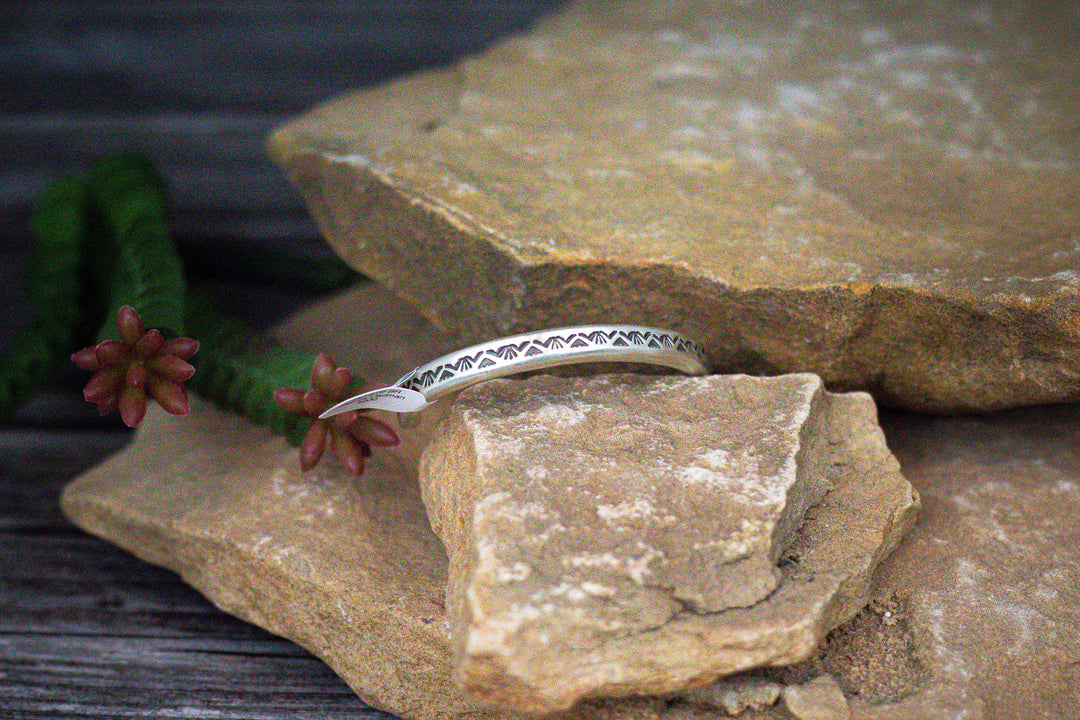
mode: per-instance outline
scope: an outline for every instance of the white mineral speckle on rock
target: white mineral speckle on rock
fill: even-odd
[[[562,559],[562,563],[568,566],[578,568],[584,567],[605,568],[614,568],[619,567],[623,562],[611,552],[594,553],[592,552],[585,552],[579,554],[567,557]]]
[[[1074,481],[1066,479],[1056,479],[1051,486],[1051,492],[1056,495],[1068,494],[1075,495],[1080,494],[1080,484]]]
[[[635,498],[634,500],[622,502],[614,505],[601,504],[595,509],[599,518],[606,522],[611,523],[626,519],[637,519],[651,517],[656,514],[656,508],[649,500],[642,498]]]
[[[494,615],[477,616],[472,627],[464,639],[467,652],[481,654],[501,649],[507,637],[511,636],[524,624],[538,619],[552,610],[552,606],[539,606],[515,603],[509,607],[507,611]],[[474,597],[471,606],[475,608],[482,608],[484,604]]]
[[[642,553],[636,557],[631,557],[626,560],[626,565],[625,570],[628,576],[636,583],[640,585],[644,585],[647,578],[654,574],[650,566],[653,562],[663,562],[665,557],[664,553],[653,548],[639,541],[638,546]]]
[[[584,591],[579,583],[564,582],[557,585],[550,586],[539,591],[532,596],[534,600],[538,601],[542,599],[553,598],[564,598],[571,603],[579,603],[587,600],[590,596]]]
[[[735,59],[743,59],[761,62],[769,58],[772,54],[770,48],[762,42],[721,31],[711,32],[705,42],[694,42],[689,44],[689,55],[696,57],[727,57]]]
[[[491,448],[498,447],[503,452],[514,454],[519,454],[524,448],[524,441],[517,437],[502,435],[495,435],[483,431],[479,431],[474,434],[473,440],[477,454],[481,456],[486,455]]]
[[[573,408],[567,405],[557,404],[544,404],[536,412],[531,414],[531,420],[548,426],[554,430],[558,430],[579,424],[585,419],[586,415],[580,408]]]
[[[928,628],[933,639],[933,650],[941,661],[948,676],[965,680],[970,680],[973,672],[964,655],[958,650],[953,648],[947,637],[945,618],[948,610],[940,604],[940,598],[935,595],[928,596],[924,615],[928,621]]]
[[[1013,643],[1008,649],[1009,653],[1013,655],[1023,654],[1034,637],[1033,623],[1043,624],[1047,618],[1026,603],[1005,602],[994,605],[994,611],[1011,622],[1013,629]]]
[[[654,79],[661,82],[684,79],[716,80],[718,76],[714,68],[682,62],[677,62],[655,68],[652,73]]]
[[[353,617],[347,606],[341,599],[337,599],[334,604],[342,618],[347,624],[353,624]]]
[[[925,72],[913,70],[901,70],[896,73],[896,80],[906,88],[926,88],[929,84],[929,77]]]
[[[810,107],[822,107],[822,95],[815,89],[807,85],[777,84],[775,88],[778,101],[781,106],[789,110],[799,110]]]
[[[672,137],[678,140],[684,140],[693,141],[700,140],[706,137],[707,133],[701,127],[688,125],[683,125],[670,131]]]
[[[547,467],[539,465],[532,465],[526,469],[525,473],[528,478],[534,480],[546,480],[550,475],[550,471]]]
[[[1056,601],[1059,594],[1056,589],[1046,584],[1040,582],[1036,587],[1034,593],[1034,597],[1039,600],[1046,603],[1052,603]]]
[[[511,582],[519,582],[525,580],[532,574],[529,566],[521,562],[515,562],[509,566],[499,565],[494,568],[491,575],[495,583],[504,584]]]
[[[698,541],[691,544],[692,549],[700,551],[707,551],[716,557],[717,561],[726,563],[749,556],[753,552],[759,549],[759,539],[767,532],[771,532],[773,524],[742,518],[738,527],[724,536],[705,541]]]
[[[865,28],[859,31],[858,35],[859,41],[865,45],[874,45],[891,41],[893,37],[892,31],[884,27],[877,26]]]
[[[362,167],[370,166],[371,162],[367,156],[359,153],[354,153],[342,154],[325,151],[321,155],[330,162],[339,163]]]
[[[659,42],[684,44],[686,38],[685,34],[676,30],[664,29],[656,32],[655,37]]]
[[[767,503],[775,503],[777,491],[772,488],[765,488],[762,482],[762,470],[759,458],[751,448],[734,448],[730,450],[716,448],[699,455],[692,464],[679,470],[678,475],[681,480],[690,484],[703,485],[722,493],[738,493],[740,496]],[[783,490],[778,495],[783,498]]]
[[[581,589],[590,595],[605,598],[613,596],[616,592],[616,588],[593,581],[583,581],[581,584]]]

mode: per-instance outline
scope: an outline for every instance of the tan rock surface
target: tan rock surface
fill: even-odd
[[[787,709],[799,720],[850,720],[851,715],[846,697],[834,678],[828,675],[822,675],[807,683],[800,685],[790,685],[783,688],[782,695]]]
[[[694,704],[703,705],[725,711],[727,715],[736,716],[748,710],[761,711],[773,706],[781,696],[783,686],[771,680],[761,677],[735,676],[731,679],[722,679],[708,685],[682,692],[682,697]]]
[[[421,460],[420,479],[432,524],[447,546],[474,559],[466,592],[470,597],[516,587],[514,597],[492,598],[497,603],[526,601],[542,588],[561,587],[563,595],[593,580],[607,588],[590,603],[604,617],[587,617],[618,635],[660,625],[680,610],[704,613],[751,606],[775,590],[780,578],[778,556],[791,544],[808,508],[819,503],[831,485],[826,441],[817,437],[825,409],[819,377],[795,374],[776,381],[739,375],[698,378],[607,375],[589,378],[534,377],[527,381],[496,381],[461,392]],[[572,624],[583,604],[579,599],[564,608],[555,624]],[[502,616],[490,607],[476,607],[476,614]]]
[[[451,556],[447,603],[457,682],[472,694],[502,706],[538,713],[566,709],[583,697],[668,693],[759,664],[787,664],[809,655],[827,631],[856,612],[867,601],[865,580],[915,519],[914,493],[887,449],[868,395],[826,393],[816,375],[702,377],[698,378],[606,375],[588,378],[535,377],[525,381],[497,380],[461,392],[420,460],[420,482],[431,520]],[[782,572],[776,563],[801,535]]]
[[[1055,410],[1045,409],[1018,410],[985,418],[962,418],[946,421],[900,415],[887,422],[888,436],[909,477],[922,493],[924,504],[918,527],[883,566],[876,583],[899,594],[920,658],[936,679],[974,697],[988,719],[1071,718],[1080,706],[1080,405]]]
[[[923,504],[918,523],[875,574],[876,600],[848,624],[830,634],[817,657],[774,675],[753,673],[741,676],[742,683],[776,681],[798,684],[824,672],[833,675],[848,696],[852,717],[867,720],[937,720],[954,717],[975,720],[1072,719],[1080,704],[1080,505],[1080,404],[1062,407],[1016,410],[989,417],[936,419],[907,414],[883,415],[883,426],[905,474],[920,492]]]
[[[817,372],[835,389],[869,389],[884,403],[935,411],[995,408],[1080,398],[1080,140],[1080,20],[1067,2],[1029,7],[958,2],[805,7],[776,0],[751,3],[659,2],[578,3],[521,38],[512,38],[453,67],[333,100],[274,133],[271,152],[303,193],[326,236],[347,261],[418,305],[436,323],[476,339],[579,321],[643,323],[683,329],[706,344],[718,371]]]
[[[715,689],[701,688],[686,699],[644,698],[582,704],[563,717],[576,719],[709,720],[726,717],[723,700],[747,707],[740,720],[791,720],[777,690],[829,672],[846,692],[854,720],[939,720],[944,717],[1002,720],[1072,719],[1079,704],[1080,548],[1076,519],[1080,514],[1080,405],[1013,412],[989,418],[929,419],[914,415],[884,414],[883,426],[905,474],[922,493],[924,508],[914,529],[876,575],[877,601],[828,636],[818,653],[797,667],[731,676]],[[359,486],[332,464],[301,476],[295,451],[267,432],[197,401],[188,419],[175,418],[153,409],[129,448],[72,483],[64,493],[64,509],[77,524],[155,563],[174,569],[216,604],[316,652],[370,703],[412,719],[507,718],[466,699],[451,681],[451,654],[443,607],[447,560],[421,506],[418,486],[409,473],[418,449],[410,444],[399,460],[384,454]],[[398,303],[371,287],[310,309],[283,331],[317,349],[335,351],[341,361],[385,379],[454,345]]]

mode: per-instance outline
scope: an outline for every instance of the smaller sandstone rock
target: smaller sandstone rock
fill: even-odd
[[[865,579],[878,559],[889,552],[914,515],[913,493],[884,444],[868,395],[826,393],[818,376],[670,378],[623,374],[588,378],[534,377],[526,381],[496,380],[462,392],[420,462],[420,478],[432,525],[447,547],[451,563],[447,597],[457,683],[480,699],[532,714],[561,710],[586,697],[673,692],[708,683],[719,676],[767,663],[782,664],[802,659],[831,627],[853,614],[864,601]],[[866,485],[856,535],[836,538],[845,547],[816,555],[822,540],[844,524],[841,511],[825,534],[798,537],[810,508],[842,509],[822,500],[831,491],[857,481]],[[799,560],[813,557],[815,570]]]
[[[816,433],[822,384],[815,375],[792,375],[762,387],[752,378],[649,378],[619,375],[586,379],[539,377],[525,384],[511,381],[492,383],[462,399],[448,434],[428,457],[429,493],[436,525],[461,509],[472,516],[472,527],[443,526],[449,544],[481,543],[473,590],[511,588],[538,601],[566,604],[574,615],[585,604],[615,633],[661,623],[683,609],[708,612],[752,605],[774,590],[779,580],[778,556],[791,542],[807,508],[821,500],[826,490]],[[457,489],[476,496],[476,507],[457,506]],[[547,579],[555,577],[572,584],[548,596]],[[474,627],[471,642],[478,643],[481,627]],[[464,457],[462,450],[472,447],[473,457]]]
[[[851,716],[846,697],[834,678],[829,675],[822,675],[809,682],[801,685],[787,685],[781,693],[789,711],[799,720],[850,720]]]

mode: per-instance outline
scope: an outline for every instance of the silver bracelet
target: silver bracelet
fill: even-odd
[[[352,410],[381,409],[399,412],[415,412],[448,394],[480,381],[528,371],[570,364],[597,362],[640,363],[670,367],[692,375],[708,373],[708,360],[704,349],[692,339],[674,331],[631,325],[590,325],[552,329],[512,336],[476,345],[445,355],[418,367],[402,377],[392,386],[360,394],[339,403],[325,411],[319,418],[326,418]]]

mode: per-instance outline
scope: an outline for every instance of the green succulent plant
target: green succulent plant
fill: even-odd
[[[329,439],[346,470],[358,476],[372,447],[397,444],[397,434],[388,426],[369,417],[349,415],[328,423],[311,411],[324,400],[354,390],[364,383],[327,357],[279,343],[217,312],[207,299],[188,288],[181,260],[167,223],[169,200],[166,184],[148,160],[128,153],[106,157],[92,167],[86,179],[68,176],[48,188],[30,221],[35,249],[25,281],[34,317],[15,337],[0,367],[0,415],[8,415],[34,393],[57,359],[68,354],[78,367],[94,373],[83,393],[104,414],[118,409],[126,425],[139,426],[151,400],[174,414],[185,415],[190,408],[184,384],[211,401],[285,436],[293,446],[302,446],[301,465],[306,471],[318,462]],[[340,263],[326,267],[326,283],[339,286],[344,276]],[[310,288],[312,268],[307,266],[303,280]]]

